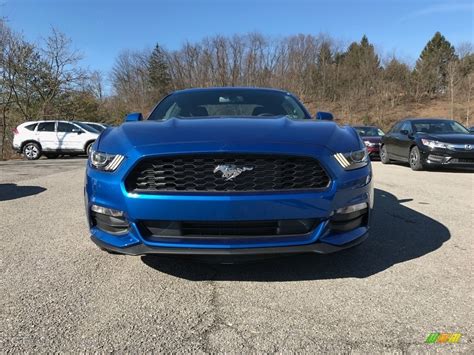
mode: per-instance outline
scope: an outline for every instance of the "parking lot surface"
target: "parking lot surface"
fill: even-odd
[[[473,346],[474,174],[467,172],[413,172],[407,166],[373,164],[375,173],[375,214],[370,238],[357,248],[330,255],[299,255],[243,264],[223,265],[197,262],[186,258],[121,256],[103,253],[90,241],[83,208],[84,159],[0,162],[0,352],[93,351],[199,351],[203,352],[284,351],[333,352],[429,351],[473,353]],[[462,333],[460,344],[424,344],[426,337],[433,332]]]

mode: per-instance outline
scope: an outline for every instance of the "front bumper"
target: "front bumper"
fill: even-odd
[[[127,159],[114,173],[105,173],[87,167],[85,190],[86,211],[88,218],[92,240],[102,248],[125,254],[135,255],[144,254],[214,254],[218,255],[296,253],[308,252],[329,253],[353,246],[363,241],[368,235],[371,210],[373,203],[373,187],[371,166],[351,171],[344,171],[328,152],[321,152],[316,157],[326,169],[332,180],[330,186],[322,191],[218,194],[190,193],[162,194],[133,194],[126,191],[124,184],[125,177],[136,159]],[[155,240],[146,237],[140,228],[142,221],[246,221],[289,220],[294,219],[318,219],[318,224],[310,233],[270,237],[220,238],[174,238]],[[92,204],[123,211],[129,226],[124,233],[110,233],[98,227],[91,218],[91,208]],[[359,203],[366,203],[368,207],[363,221],[350,229],[337,230],[331,222],[336,210]],[[292,153],[302,155],[300,150]],[[141,152],[142,157],[147,152]]]
[[[281,247],[247,248],[219,249],[187,248],[159,248],[151,247],[145,244],[139,244],[124,248],[114,246],[104,242],[91,234],[91,240],[98,246],[103,249],[127,255],[167,254],[170,255],[257,255],[280,254],[312,253],[327,254],[336,252],[357,246],[368,238],[370,232],[366,231],[360,237],[342,245],[334,245],[322,242],[318,242],[306,245],[302,245]]]
[[[380,157],[380,149],[379,145],[375,146],[368,146],[366,147],[369,155],[371,158],[376,157]]]
[[[444,166],[449,167],[470,167],[474,168],[474,151],[458,151],[435,149],[425,149],[421,151],[421,156],[423,163],[427,166],[440,167]]]

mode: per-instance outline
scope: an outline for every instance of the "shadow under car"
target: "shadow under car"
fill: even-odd
[[[369,238],[358,247],[327,255],[313,254],[301,254],[286,256],[279,255],[272,258],[255,259],[230,257],[209,257],[203,258],[176,256],[146,255],[141,257],[143,262],[150,267],[162,272],[178,277],[194,281],[211,280],[259,281],[263,282],[274,281],[289,281],[346,278],[350,277],[365,278],[385,270],[396,264],[423,256],[441,247],[451,237],[448,228],[439,222],[402,204],[411,200],[400,200],[395,196],[383,190],[375,189],[375,202],[370,234]]]

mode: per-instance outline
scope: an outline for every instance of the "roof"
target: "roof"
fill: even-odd
[[[453,121],[453,120],[449,118],[433,117],[428,117],[422,118],[423,117],[419,118],[405,118],[400,121],[427,121],[444,120]]]
[[[173,93],[184,93],[195,92],[216,91],[226,90],[229,91],[249,90],[262,91],[267,91],[285,93],[285,94],[290,92],[283,90],[274,88],[254,87],[208,87],[204,88],[192,88],[174,91]]]

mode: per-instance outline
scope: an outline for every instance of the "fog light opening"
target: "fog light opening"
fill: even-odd
[[[93,204],[91,206],[91,211],[105,215],[115,217],[122,217],[124,216],[124,212],[122,211],[104,207]]]
[[[97,228],[108,233],[116,235],[120,235],[128,232],[130,226],[128,222],[124,216],[124,212],[117,210],[96,205],[91,205],[91,212],[90,216],[91,220],[91,224]]]
[[[366,226],[368,222],[368,203],[364,202],[344,207],[337,210],[335,214],[331,217],[330,222],[330,227],[333,233],[342,233],[350,231],[355,229],[359,227]]]
[[[347,214],[362,210],[368,208],[368,205],[365,201],[364,203],[360,203],[352,205],[337,209],[336,212],[336,214]]]

